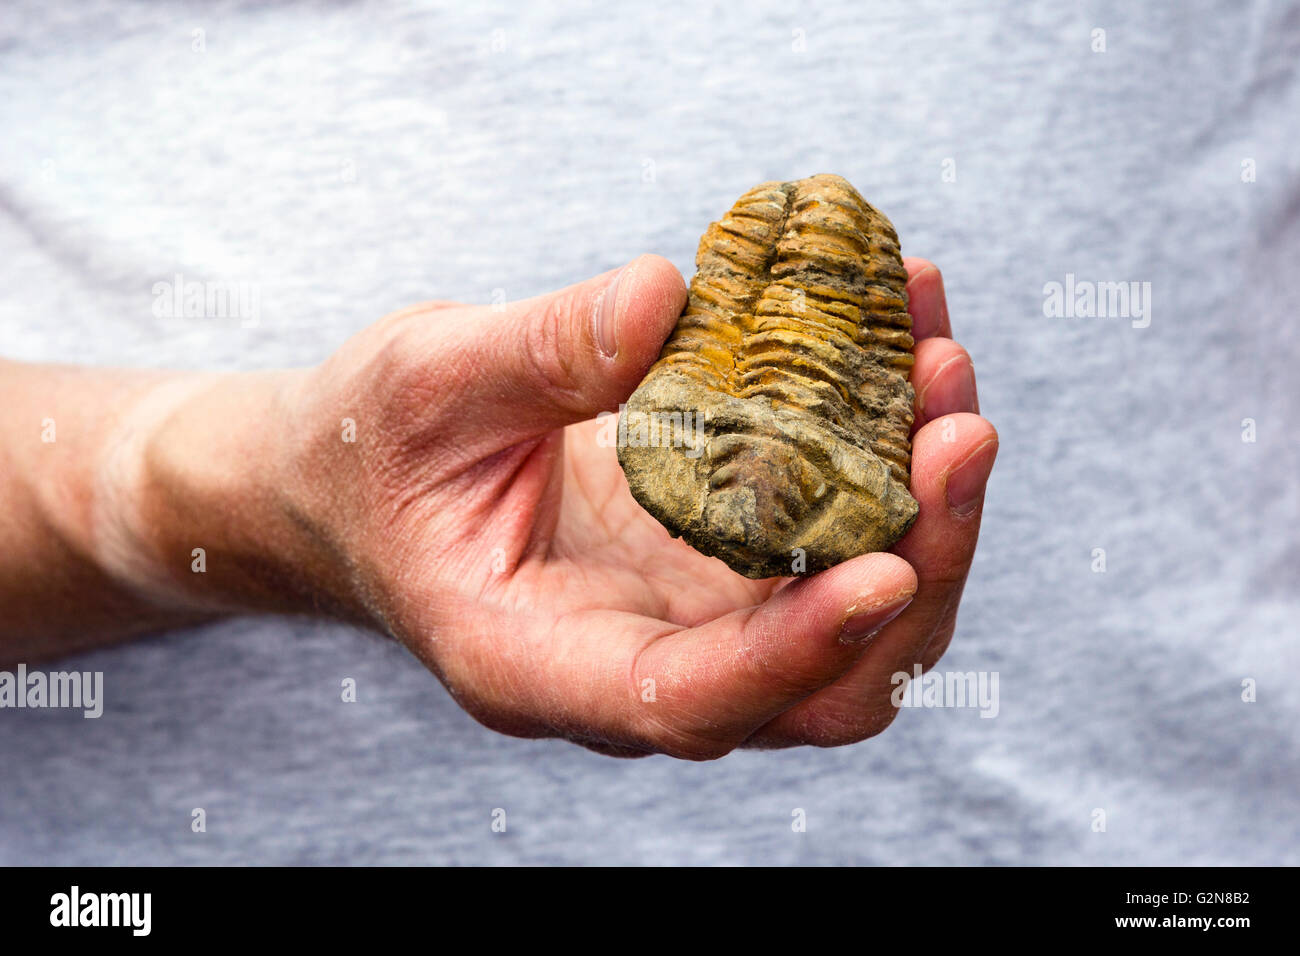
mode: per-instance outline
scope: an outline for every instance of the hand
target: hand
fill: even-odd
[[[518,736],[564,736],[604,753],[632,756],[661,752],[692,759],[716,758],[739,746],[839,745],[870,737],[893,721],[892,674],[934,664],[952,637],[961,590],[976,544],[984,487],[998,445],[994,428],[979,416],[970,357],[952,341],[940,273],[923,259],[907,261],[917,344],[913,380],[918,400],[911,490],[922,506],[917,522],[892,553],[865,555],[808,579],[751,581],[673,539],[632,499],[612,448],[598,443],[596,415],[625,401],[656,357],[685,301],[683,280],[667,260],[645,255],[623,269],[554,294],[495,308],[435,303],[404,310],[366,330],[287,389],[285,500],[309,539],[298,548],[304,569],[338,604],[399,638],[440,677],[464,708],[489,727]],[[344,419],[355,421],[355,442],[341,439]]]
[[[554,294],[495,308],[432,303],[397,312],[358,334],[322,365],[306,371],[98,380],[73,403],[78,408],[100,407],[96,394],[117,396],[110,422],[89,421],[76,435],[104,435],[102,447],[67,445],[62,474],[82,473],[71,493],[25,466],[72,552],[93,556],[78,594],[106,579],[116,582],[103,620],[184,623],[200,616],[248,610],[328,613],[370,625],[398,637],[439,677],[467,711],[489,727],[519,736],[564,736],[606,754],[714,759],[735,748],[849,744],[882,731],[895,717],[893,674],[932,665],[947,647],[975,546],[985,484],[997,447],[996,432],[978,413],[970,357],[952,341],[939,270],[923,260],[907,260],[916,345],[912,492],[921,505],[918,521],[891,553],[868,554],[805,579],[748,580],[674,539],[635,502],[595,414],[624,402],[656,358],[685,301],[682,277],[662,258],[645,255],[624,268]],[[45,572],[25,578],[29,620],[73,626],[60,591],[41,587]],[[8,378],[17,397],[43,393],[21,385],[22,369]]]

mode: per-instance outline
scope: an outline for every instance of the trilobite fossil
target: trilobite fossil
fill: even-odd
[[[701,239],[686,307],[659,358],[621,411],[618,456],[635,499],[673,534],[751,578],[817,572],[856,555],[888,548],[910,528],[919,508],[909,492],[913,390],[908,379],[913,360],[904,266],[893,225],[840,176],[820,175],[792,182],[766,182],[748,191]]]

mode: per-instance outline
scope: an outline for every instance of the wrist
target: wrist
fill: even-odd
[[[248,612],[321,613],[356,619],[359,615],[345,563],[319,541],[317,522],[301,505],[311,497],[301,483],[309,477],[294,459],[297,387],[302,371],[184,375],[157,384],[134,406],[107,452],[95,498],[100,505],[101,552],[104,562],[154,602],[168,607],[209,614]]]

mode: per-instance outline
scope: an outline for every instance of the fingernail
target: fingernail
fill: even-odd
[[[852,610],[841,627],[840,641],[849,644],[859,644],[867,641],[880,631],[883,627],[899,615],[911,602],[915,595],[909,594],[889,603],[864,610]]]
[[[917,406],[929,421],[945,415],[960,412],[979,412],[973,367],[967,355],[957,355],[945,362],[917,398]]]
[[[963,462],[955,468],[948,478],[946,492],[950,510],[955,516],[966,517],[973,513],[982,501],[984,491],[997,451],[997,440],[991,440],[984,443]]]
[[[617,325],[616,312],[620,283],[627,270],[626,265],[617,271],[606,288],[595,309],[595,336],[599,349],[606,357],[613,358],[617,353]]]

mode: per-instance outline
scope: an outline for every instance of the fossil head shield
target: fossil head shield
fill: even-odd
[[[908,379],[913,360],[906,292],[907,277],[892,224],[839,175],[819,175],[792,182],[765,182],[746,193],[701,238],[686,308],[657,361],[628,401],[619,422],[619,459],[635,499],[674,535],[752,579],[819,571],[857,555],[888,548],[910,528],[919,507],[908,491],[913,391]]]

